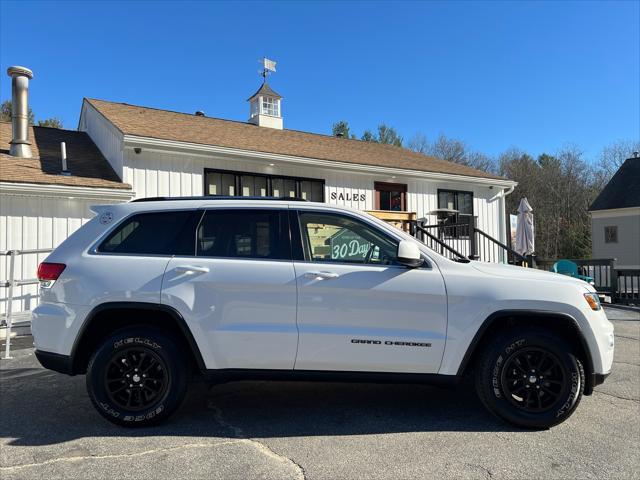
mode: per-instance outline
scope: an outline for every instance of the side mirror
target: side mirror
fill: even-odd
[[[398,246],[397,259],[399,263],[408,267],[409,268],[416,268],[422,266],[424,262],[420,251],[418,247],[414,242],[407,240],[401,240]]]

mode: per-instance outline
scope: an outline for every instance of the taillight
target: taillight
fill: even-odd
[[[66,264],[56,263],[52,263],[44,262],[39,264],[37,272],[37,277],[40,282],[40,286],[43,288],[50,288],[53,284],[59,277],[66,267]]]

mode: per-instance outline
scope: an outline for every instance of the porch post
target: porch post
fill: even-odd
[[[469,224],[469,230],[470,252],[469,259],[473,260],[477,260],[479,257],[477,254],[476,228],[477,217],[473,215],[471,221]]]

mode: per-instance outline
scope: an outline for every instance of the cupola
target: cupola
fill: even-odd
[[[264,68],[262,74],[264,79],[260,88],[248,100],[250,104],[250,115],[249,122],[262,127],[266,127],[278,129],[283,129],[283,122],[281,108],[281,103],[282,97],[270,87],[267,81],[267,75],[269,71],[275,71],[275,62],[264,58]]]

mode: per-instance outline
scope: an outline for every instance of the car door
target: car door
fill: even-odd
[[[352,214],[300,209],[296,215],[292,215],[294,242],[300,242],[302,248],[294,248],[294,264],[298,289],[298,316],[299,342],[295,370],[329,370],[386,372],[436,373],[440,365],[445,345],[446,329],[446,293],[443,279],[438,269],[427,262],[423,267],[411,269],[400,265],[396,260],[398,240],[373,224],[366,222]]]
[[[185,318],[199,344],[207,368],[293,369],[298,337],[296,323],[296,286],[290,246],[287,209],[248,207],[244,208],[218,208],[206,209],[195,234],[196,256],[176,256],[169,262],[163,281],[162,302],[176,308]]]

